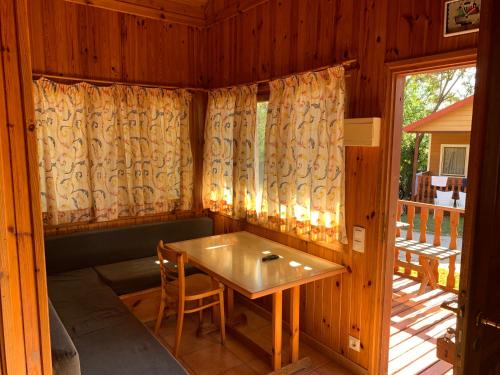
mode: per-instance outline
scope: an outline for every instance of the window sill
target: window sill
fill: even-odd
[[[218,212],[214,212],[207,210],[207,215],[213,218],[217,216],[230,219],[236,221],[240,224],[241,230],[245,230],[254,228],[257,230],[251,232],[260,232],[264,230],[272,233],[269,239],[274,240],[278,242],[277,237],[281,235],[294,238],[309,244],[309,243],[314,245],[319,246],[335,251],[339,252],[343,252],[346,246],[339,241],[335,241],[330,243],[323,241],[317,241],[302,237],[293,232],[284,232],[278,231],[272,228],[250,222],[244,219],[241,219],[237,217],[223,213]]]

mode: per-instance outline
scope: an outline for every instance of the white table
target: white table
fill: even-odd
[[[341,274],[347,270],[343,266],[247,232],[237,232],[166,244],[169,248],[186,253],[190,262],[228,287],[228,321],[230,325],[233,320],[233,298],[232,291],[234,290],[251,299],[273,295],[273,310],[272,314],[273,336],[272,365],[274,370],[281,369],[282,317],[282,294],[284,290],[291,289],[291,301],[290,327],[291,335],[291,356],[290,361],[292,366],[299,361],[299,323],[300,285]],[[270,254],[276,254],[281,258],[263,263],[262,258]]]

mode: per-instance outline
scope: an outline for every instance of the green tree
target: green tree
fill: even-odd
[[[426,117],[435,112],[444,108],[473,94],[475,81],[475,68],[463,68],[438,72],[411,75],[406,78],[404,94],[403,127]],[[401,146],[400,183],[400,198],[410,199],[415,193],[414,189],[416,172],[425,171],[427,166],[429,138],[427,134],[419,133],[415,134],[403,132]]]

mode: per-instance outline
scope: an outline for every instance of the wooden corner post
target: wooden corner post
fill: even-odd
[[[41,215],[32,86],[32,77],[27,8],[27,0],[1,0],[0,5],[0,170],[0,272],[1,314],[0,335],[2,367],[3,374],[52,374],[47,290],[44,255],[43,230]]]

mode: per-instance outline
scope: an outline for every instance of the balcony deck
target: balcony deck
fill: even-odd
[[[455,294],[438,288],[433,290],[429,288],[422,295],[416,295],[420,287],[420,282],[398,275],[394,275],[393,282],[393,292],[389,352],[389,374],[408,375],[424,374],[431,375],[452,374],[452,366],[446,362],[438,359],[436,355],[436,339],[444,334],[449,327],[455,327],[456,319],[454,314],[439,307],[441,303],[456,296]]]

